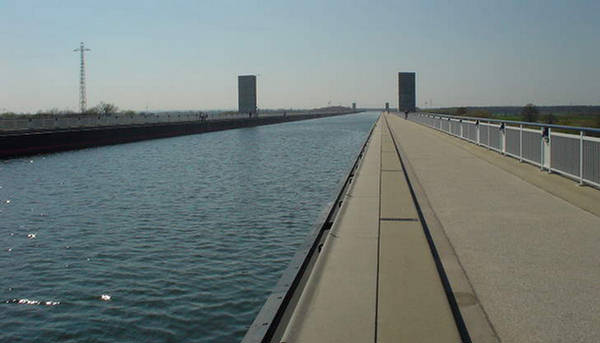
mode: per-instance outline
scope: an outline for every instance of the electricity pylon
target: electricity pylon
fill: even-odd
[[[80,53],[80,61],[81,59],[80,66],[80,109],[81,113],[85,113],[87,104],[86,94],[85,73],[85,51],[92,51],[89,49],[84,47],[84,43],[82,41],[79,48],[72,50]]]

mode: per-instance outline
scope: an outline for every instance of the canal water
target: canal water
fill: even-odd
[[[34,341],[103,342],[235,342],[240,340],[298,247],[331,197],[339,180],[346,172],[377,117],[376,112],[170,138],[2,161],[0,167],[0,342]]]

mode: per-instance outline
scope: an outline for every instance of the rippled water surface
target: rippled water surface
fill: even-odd
[[[288,262],[331,197],[337,183],[347,170],[376,118],[376,112],[156,140],[18,159],[0,161],[0,322],[0,341],[139,342],[234,342],[240,340]]]

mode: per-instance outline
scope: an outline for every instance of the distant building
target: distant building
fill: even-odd
[[[416,74],[413,72],[398,72],[398,94],[399,98],[398,107],[400,112],[404,112],[407,111],[412,112],[416,110],[416,97],[415,82]]]
[[[385,105],[385,111],[388,112],[389,112],[389,102],[386,102]]]
[[[238,78],[238,112],[242,113],[255,114],[257,113],[257,104],[256,81],[256,75],[239,75]]]
[[[352,110],[356,110],[356,104],[354,101],[352,104]]]

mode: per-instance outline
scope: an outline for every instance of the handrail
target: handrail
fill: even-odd
[[[600,140],[584,133],[599,133],[600,129],[528,122],[469,117],[414,112],[404,116],[405,118],[457,137],[498,152],[504,155],[516,158],[521,162],[531,163],[549,172],[555,172],[578,181],[580,185],[587,184],[600,189],[600,171],[598,167],[600,160]],[[566,133],[557,133],[552,129],[557,129],[578,131],[578,134]],[[526,126],[535,127],[527,130]],[[487,125],[479,125],[483,122]]]
[[[534,126],[546,128],[560,129],[567,130],[600,133],[600,128],[581,127],[551,124],[527,122],[523,121],[504,120],[487,118],[475,117],[458,116],[426,112],[417,112],[418,115],[426,115],[449,118],[454,119],[476,121],[483,122],[512,124]]]

